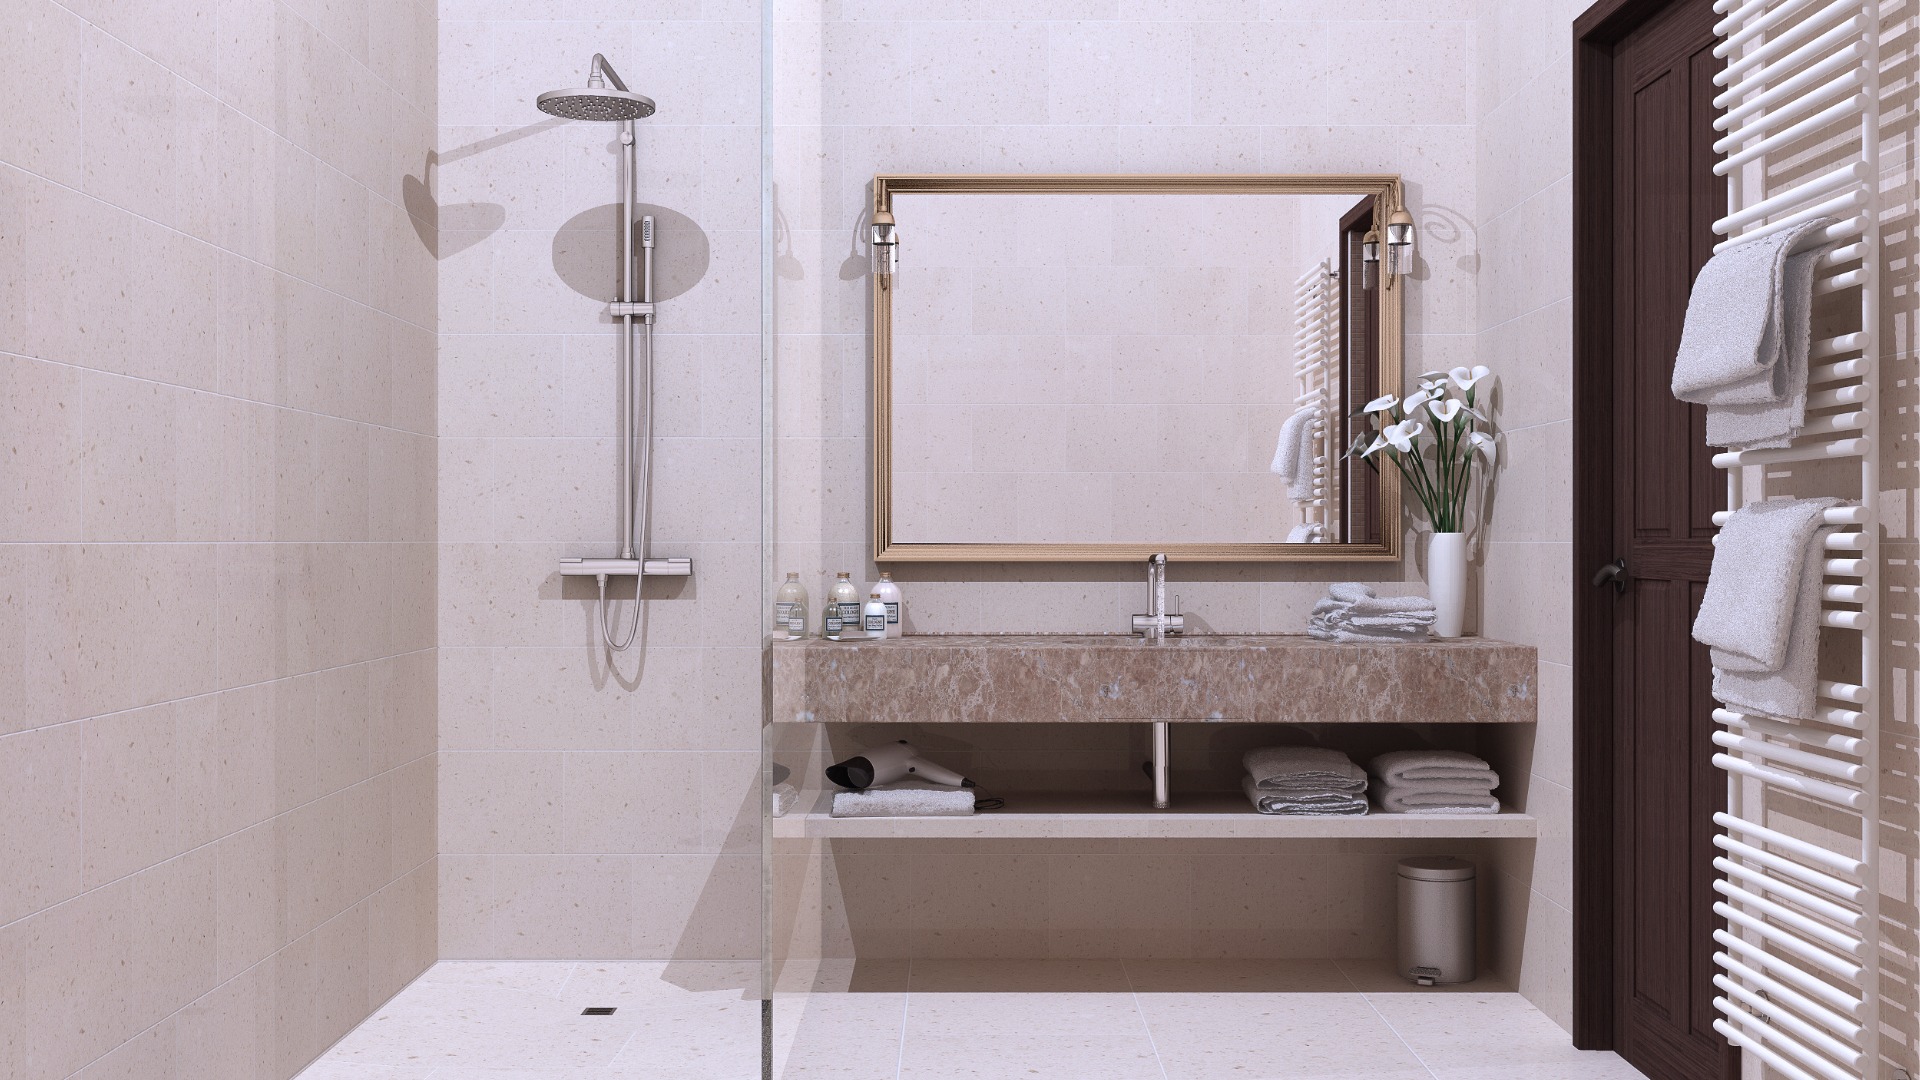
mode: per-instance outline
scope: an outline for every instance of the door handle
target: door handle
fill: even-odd
[[[1611,582],[1618,594],[1625,594],[1630,578],[1627,569],[1627,562],[1623,557],[1604,565],[1592,576],[1591,583],[1594,587],[1601,587]]]

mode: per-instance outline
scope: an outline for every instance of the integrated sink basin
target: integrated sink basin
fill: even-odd
[[[1537,657],[1532,647],[1481,638],[1401,644],[1344,644],[1319,641],[1303,635],[1197,635],[1151,644],[1133,635],[925,635],[891,639],[775,641],[772,648],[773,719],[788,722],[929,723],[1141,722],[1152,721],[1287,723],[1532,723],[1537,715]]]

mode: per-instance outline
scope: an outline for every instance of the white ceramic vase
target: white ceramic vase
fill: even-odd
[[[1433,631],[1436,637],[1447,639],[1461,637],[1467,600],[1467,561],[1468,547],[1466,534],[1458,532],[1435,532],[1430,537],[1427,571],[1430,595],[1437,609]]]

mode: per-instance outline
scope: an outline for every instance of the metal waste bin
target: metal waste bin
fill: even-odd
[[[1411,981],[1423,985],[1462,983],[1475,980],[1475,865],[1465,860],[1441,855],[1404,858],[1398,865],[1398,970]]]

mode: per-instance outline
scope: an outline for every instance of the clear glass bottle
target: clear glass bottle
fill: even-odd
[[[829,604],[837,609],[843,632],[861,630],[862,603],[859,589],[850,579],[850,572],[838,572],[837,578],[830,590]],[[856,632],[852,636],[861,636]]]
[[[862,629],[868,638],[885,638],[887,631],[887,608],[878,593],[873,593],[863,607],[862,614]]]
[[[823,624],[823,636],[826,640],[837,641],[842,640],[845,623],[841,611],[841,606],[831,596],[822,604]]]
[[[806,589],[800,582],[798,572],[789,572],[785,581],[778,589],[774,606],[774,618],[776,629],[784,630],[789,641],[807,637],[808,597]]]
[[[886,637],[901,637],[904,632],[904,609],[901,591],[891,578],[890,572],[882,572],[872,592],[879,597],[887,609]]]

